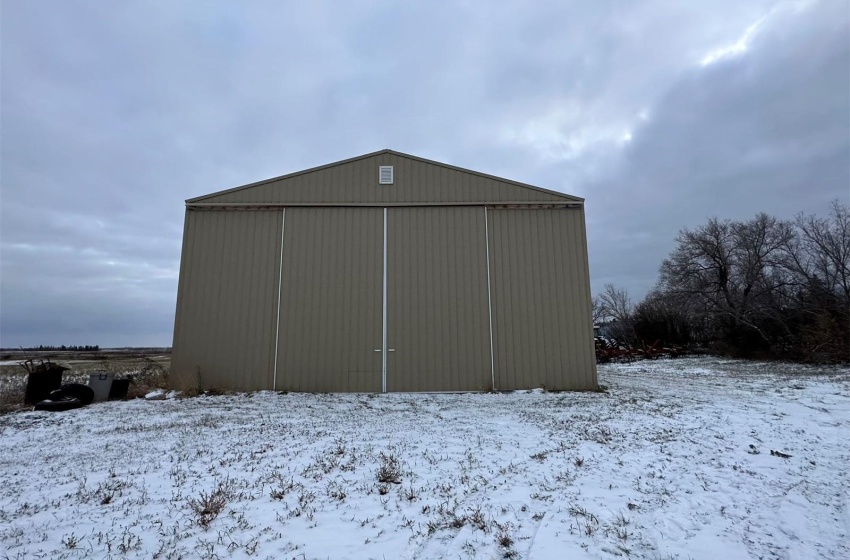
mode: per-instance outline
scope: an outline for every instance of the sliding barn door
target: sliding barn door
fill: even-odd
[[[276,378],[275,389],[280,390],[318,392],[329,391],[380,392],[382,388],[382,336],[383,210],[379,208],[287,208],[284,223]]]
[[[471,207],[388,208],[387,221],[387,391],[487,391],[491,386],[487,267],[484,209]]]

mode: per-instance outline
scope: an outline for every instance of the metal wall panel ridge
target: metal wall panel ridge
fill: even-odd
[[[200,386],[204,389],[212,387],[248,390],[271,389],[272,380],[281,220],[282,210],[256,211],[188,211],[186,215],[172,358],[172,376],[176,385],[185,389]]]
[[[579,389],[595,389],[597,384],[590,309],[590,293],[583,214],[583,209],[489,209],[489,225],[496,388],[502,390],[541,387],[552,390]]]
[[[478,391],[491,389],[491,376],[484,211],[482,207],[432,207],[428,208],[389,208],[388,213],[388,342],[387,391]]]
[[[287,208],[284,238],[276,389],[281,390],[317,392],[327,391],[379,392],[381,388],[382,275],[383,271],[383,211],[379,208]]]

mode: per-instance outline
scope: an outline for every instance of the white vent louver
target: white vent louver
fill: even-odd
[[[390,185],[394,183],[394,171],[393,166],[379,166],[379,184],[383,184]]]

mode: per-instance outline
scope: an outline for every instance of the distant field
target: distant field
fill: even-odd
[[[22,412],[0,416],[0,558],[269,558],[544,559],[681,560],[814,558],[844,560],[850,557],[850,480],[848,474],[850,419],[850,369],[749,362],[703,357],[603,365],[599,372],[605,393],[413,394],[307,394],[263,392],[153,401],[104,402],[64,413]]]
[[[70,369],[63,374],[63,383],[87,383],[90,373],[98,371],[109,371],[119,377],[131,374],[168,372],[171,358],[170,348],[133,348],[131,349],[104,349],[98,352],[26,351],[10,349],[0,349],[0,414],[22,407],[28,372],[19,363],[32,358],[36,364],[49,360]],[[145,390],[145,385],[138,385],[138,390]],[[131,389],[131,397],[135,392]]]
[[[37,363],[43,360],[48,360],[70,368],[69,374],[79,373],[86,374],[92,371],[105,370],[117,373],[131,372],[145,366],[151,360],[166,367],[170,365],[171,352],[169,348],[132,348],[128,349],[104,349],[98,352],[80,351],[22,351],[18,349],[0,349],[0,375],[26,375],[26,371],[18,363],[31,358]]]

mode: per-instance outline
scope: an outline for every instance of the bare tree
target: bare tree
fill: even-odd
[[[700,322],[697,318],[689,316],[686,307],[678,305],[674,298],[669,297],[657,289],[653,289],[636,307],[633,316],[633,328],[638,339],[651,343],[661,341],[668,345],[683,346],[690,344],[693,340],[692,333],[700,329]]]
[[[661,266],[658,288],[632,312],[634,331],[642,337],[653,332],[666,339],[680,338],[698,342],[722,342],[730,352],[750,353],[757,352],[812,361],[850,361],[850,207],[835,200],[827,218],[799,214],[793,222],[780,220],[762,213],[747,221],[737,221],[712,219],[698,228],[680,230],[674,250]],[[617,308],[602,296],[603,306]]]
[[[850,208],[836,200],[832,204],[831,211],[827,218],[819,218],[813,215],[798,214],[795,223],[798,235],[784,246],[788,268],[795,275],[796,289],[792,306],[795,326],[794,349],[800,359],[816,361],[847,361],[850,356]]]
[[[669,258],[664,260],[661,265],[659,286],[666,296],[693,310],[697,313],[714,313],[730,307],[733,303],[730,287],[730,272],[732,265],[732,244],[731,223],[712,218],[707,224],[694,230],[682,229],[676,239],[678,245]]]
[[[602,313],[605,317],[621,321],[627,320],[631,315],[634,309],[634,306],[627,291],[616,287],[613,284],[609,283],[604,286],[604,291],[599,297]]]
[[[600,317],[610,322],[608,328],[613,337],[622,341],[632,343],[636,341],[633,328],[632,317],[634,310],[634,306],[628,293],[625,289],[616,288],[613,284],[609,283],[605,285],[603,293],[598,296],[600,309]]]
[[[768,345],[772,342],[771,337],[762,329],[762,319],[771,314],[782,288],[786,284],[781,249],[794,235],[793,228],[790,224],[759,213],[754,219],[744,222],[712,219],[705,225],[694,230],[683,229],[677,238],[678,245],[669,258],[662,262],[660,281],[661,290],[698,315],[707,315],[713,318],[721,336],[727,338],[745,337],[747,331],[755,333]]]
[[[832,204],[830,215],[825,219],[810,215],[798,214],[795,223],[800,233],[798,239],[792,240],[785,246],[786,252],[797,272],[808,282],[819,282],[828,290],[842,296],[845,302],[850,302],[850,208],[836,200]]]
[[[592,320],[593,324],[596,325],[603,321],[605,318],[605,311],[601,301],[600,296],[595,296],[591,298]]]

